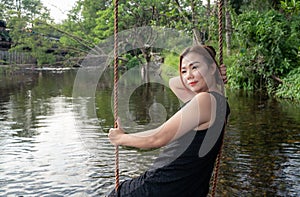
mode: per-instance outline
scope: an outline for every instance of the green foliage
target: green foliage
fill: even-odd
[[[287,0],[283,1],[280,1],[281,5],[281,7],[286,13],[291,14],[299,14],[300,10],[300,1],[298,0]]]
[[[10,21],[10,26],[13,27],[10,34],[14,43],[13,47],[9,50],[14,51],[21,51],[19,52],[28,51],[32,57],[36,57],[38,65],[47,64],[53,64],[55,61],[55,53],[48,53],[49,50],[52,50],[57,47],[58,42],[54,36],[48,33],[50,28],[46,27],[43,22],[37,19],[32,22],[32,28],[26,28],[27,23],[24,18],[13,17]]]
[[[230,85],[233,87],[238,87],[248,89],[257,89],[259,88],[266,89],[270,92],[276,87],[277,82],[273,79],[285,77],[289,73],[291,69],[299,66],[299,58],[297,55],[300,41],[299,28],[299,20],[295,18],[289,20],[282,14],[273,10],[262,13],[255,11],[246,12],[238,16],[237,21],[235,25],[237,38],[239,42],[239,52],[236,54],[233,68],[228,70],[230,78]]]
[[[247,67],[243,65],[240,65],[240,62],[249,62],[248,58],[252,56],[247,56],[244,51],[245,50],[241,50],[241,51],[237,53],[238,54],[231,59],[232,63],[230,64],[225,64],[229,66],[227,66],[227,75],[229,80],[229,84],[231,88],[237,89],[241,89],[252,90],[254,87],[255,75],[252,74],[252,69],[251,67]],[[227,61],[231,62],[228,60],[227,60]]]
[[[0,7],[4,9],[2,13],[1,17],[5,18],[9,16],[6,20],[7,21],[7,25],[10,30],[9,35],[13,43],[11,51],[29,52],[31,56],[35,57],[39,66],[46,63],[51,64],[55,62],[55,54],[48,51],[58,47],[58,42],[56,39],[57,34],[54,33],[46,24],[52,20],[49,17],[49,12],[42,5],[41,0],[8,1],[4,0],[0,2]]]
[[[73,57],[74,56],[79,57],[84,56],[99,43],[99,36],[101,39],[103,32],[101,29],[97,30],[98,20],[102,17],[98,15],[98,12],[101,13],[101,11],[107,12],[111,11],[111,16],[113,16],[112,10],[109,10],[109,7],[112,7],[112,2],[103,0],[80,0],[82,1],[77,1],[72,9],[68,14],[68,18],[62,22],[63,23],[57,28],[64,32],[64,34],[61,38],[61,42],[65,48],[67,48]],[[99,22],[104,25],[108,23],[106,20]],[[113,24],[109,23],[109,24],[113,29]]]
[[[279,87],[275,94],[277,97],[291,99],[295,99],[300,100],[300,66],[298,66],[298,67],[294,69],[288,74],[286,78],[283,79],[283,83],[279,85]]]
[[[262,89],[270,92],[275,91],[279,97],[285,97],[285,92],[287,97],[297,96],[299,80],[298,81],[300,58],[299,54],[300,44],[300,18],[299,14],[300,0],[286,0],[282,1],[276,0],[256,0],[250,1],[230,0],[231,18],[233,22],[232,52],[233,56],[223,58],[228,68],[229,87],[251,90]],[[14,44],[12,50],[27,50],[38,59],[38,64],[51,63],[55,62],[55,55],[61,50],[69,52],[66,57],[73,57],[78,58],[83,57],[98,44],[109,37],[113,36],[114,28],[114,5],[112,0],[78,0],[68,14],[68,19],[64,20],[62,24],[53,24],[48,12],[42,5],[40,0],[26,0],[20,1],[0,0],[0,20],[6,21]],[[207,15],[207,10],[202,1],[191,0],[187,1],[171,1],[149,0],[145,1],[133,0],[119,0],[119,31],[145,26],[157,26],[175,29],[186,35],[192,36],[193,32],[206,33],[206,43],[215,46],[218,38],[218,19],[212,3],[210,16]],[[124,64],[128,69],[141,64],[143,58],[148,58],[153,50],[151,46],[141,52],[124,54]],[[162,74],[173,75],[173,70],[177,72],[178,55],[170,52],[164,52],[159,55],[165,57],[162,69]],[[166,43],[165,48],[182,45],[173,39],[170,43]],[[53,37],[60,38],[59,40],[48,39]],[[282,79],[284,84],[280,84],[278,79]],[[54,52],[49,53],[49,49],[55,49]]]
[[[244,12],[244,13],[250,11],[248,10],[252,10],[260,12],[265,12],[269,10],[273,9],[277,7],[278,2],[275,2],[279,0],[275,0],[244,0],[243,2],[242,0],[241,11]]]
[[[125,63],[125,66],[127,69],[131,69],[132,68],[140,65],[140,61],[138,57],[136,56],[132,56],[132,55],[128,53],[124,55],[125,59],[129,60]]]
[[[50,65],[55,63],[56,59],[54,55],[54,54],[47,53],[45,52],[47,49],[45,51],[45,48],[41,50],[41,48],[37,49],[39,50],[35,50],[30,54],[34,57],[36,57],[37,61],[37,65],[40,66],[42,66],[44,64],[50,64]]]
[[[94,41],[96,42],[94,43],[99,43],[100,41],[105,39],[113,35],[114,29],[114,14],[113,16],[114,11],[113,4],[106,9],[104,10],[99,10],[97,13],[96,25],[94,29],[93,30],[94,34],[96,35]],[[122,6],[120,6],[120,12],[122,12]]]
[[[164,52],[163,54],[164,58],[164,62],[161,66],[161,71],[162,69],[161,75],[166,84],[168,84],[168,81],[170,77],[178,76],[179,71],[178,70],[179,59],[179,55],[175,53],[169,52]]]
[[[174,53],[167,53],[163,56],[165,56],[164,66],[165,65],[169,67],[172,67],[173,69],[178,70],[179,60],[179,55]]]

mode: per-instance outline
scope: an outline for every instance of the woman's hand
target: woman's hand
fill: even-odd
[[[120,120],[118,117],[117,122],[117,128],[111,128],[109,131],[109,132],[108,136],[111,143],[116,146],[121,145],[121,140],[122,136],[126,135],[123,129],[121,127]]]
[[[225,84],[226,84],[228,80],[227,79],[227,75],[226,66],[227,65],[223,64],[222,65],[221,64],[219,68],[221,75],[222,79],[224,83]]]

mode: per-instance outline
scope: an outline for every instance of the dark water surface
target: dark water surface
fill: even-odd
[[[76,76],[76,70],[50,70],[11,75],[1,75],[0,81],[0,196],[103,196],[114,187],[114,148],[107,139],[107,131],[113,124],[113,118],[111,104],[112,100],[112,85],[111,74],[104,75],[100,80],[94,97],[82,97],[75,100],[72,96],[74,80]],[[226,131],[224,150],[219,177],[218,196],[300,196],[300,105],[284,101],[278,101],[259,95],[227,90],[227,94],[231,109],[231,115]],[[133,128],[126,129],[136,131],[145,129],[156,118],[156,124],[164,118],[170,117],[181,105],[167,87],[154,83],[135,89],[130,97],[128,114],[137,125]],[[147,169],[157,154],[158,150],[144,151],[128,148],[120,148],[120,181],[136,175]],[[129,90],[121,88],[120,94]],[[130,89],[130,79],[126,87]],[[147,113],[150,108],[152,113]]]

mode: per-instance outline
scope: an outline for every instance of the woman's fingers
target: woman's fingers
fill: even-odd
[[[117,135],[117,130],[119,129],[113,128],[112,128],[109,130],[108,137],[110,141],[113,145],[116,145],[116,142],[115,142]]]
[[[120,118],[117,118],[116,122],[117,124],[117,128],[111,128],[108,133],[108,137],[110,141],[113,145],[119,145],[119,141],[123,134],[124,134],[124,130],[121,127],[121,123]]]

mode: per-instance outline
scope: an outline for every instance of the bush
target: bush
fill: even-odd
[[[178,70],[179,60],[179,54],[171,53],[166,53],[165,55],[164,53],[165,59],[164,64],[173,68],[176,70]]]
[[[283,79],[283,83],[279,85],[279,87],[277,91],[276,92],[276,96],[280,98],[295,99],[300,100],[300,67],[298,67],[290,72],[287,77]]]
[[[228,72],[230,79],[229,84],[233,87],[248,89],[265,89],[270,93],[277,89],[279,84],[275,79],[291,78],[293,75],[288,73],[294,68],[299,68],[299,55],[298,57],[300,38],[300,21],[298,15],[287,17],[283,14],[275,10],[271,10],[263,13],[259,13],[255,11],[246,12],[238,16],[235,26],[237,39],[239,44],[238,52],[234,57],[232,68],[229,67]]]
[[[164,63],[163,63],[161,68],[162,70],[162,74],[171,77],[176,76],[180,73],[178,71],[179,59],[179,55],[175,53],[170,53],[165,52],[163,55],[164,57]]]

